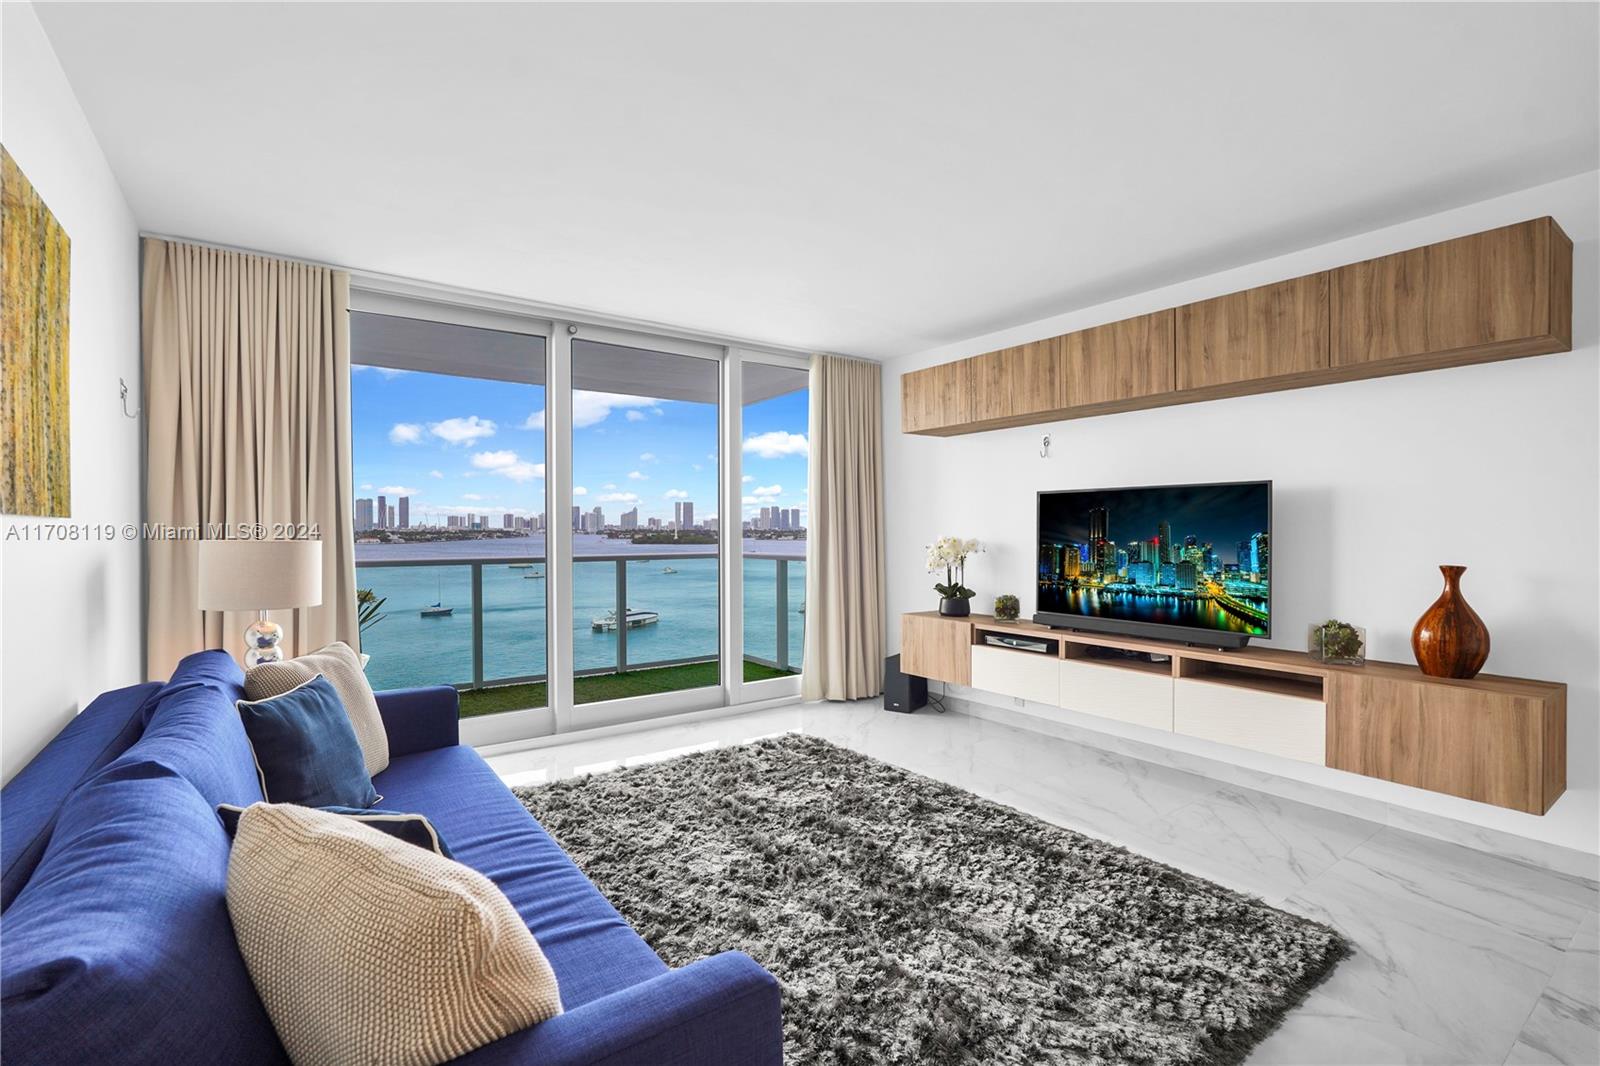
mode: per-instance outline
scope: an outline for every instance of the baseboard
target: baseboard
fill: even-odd
[[[1064,720],[1072,712],[1061,712],[1062,718],[1049,717],[1026,708],[1005,708],[973,698],[970,690],[962,694],[950,693],[944,699],[949,711],[1063,739],[1089,747],[1196,774],[1268,794],[1332,810],[1570,876],[1600,881],[1600,856],[1577,849],[1350,792],[1137,739]]]

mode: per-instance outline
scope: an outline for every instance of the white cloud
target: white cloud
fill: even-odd
[[[630,480],[642,481],[648,479],[648,477],[637,470],[629,472],[627,476]]]
[[[587,495],[588,491],[586,487],[579,485],[574,485],[572,489],[572,495],[575,497]]]
[[[352,372],[375,371],[385,378],[390,379],[410,373],[410,371],[392,367],[374,366],[362,364],[352,364],[351,368]]]
[[[413,423],[396,423],[390,430],[388,436],[391,443],[401,445],[419,443],[423,437],[423,426]]]
[[[664,498],[673,499],[686,499],[690,496],[686,491],[679,489],[671,489],[663,494]]]
[[[753,496],[744,496],[742,499],[742,503],[749,505],[762,503],[762,500]]]
[[[747,483],[751,482],[755,480],[754,476],[750,475],[745,475],[741,479],[742,483]]]
[[[461,497],[462,499],[472,501],[479,501],[483,499],[482,495],[471,493],[464,493]]]
[[[428,424],[428,430],[435,436],[449,444],[472,444],[483,438],[494,435],[497,427],[495,422],[472,415],[464,418],[456,417]]]
[[[714,463],[718,461],[717,453],[713,452],[707,454],[706,458]]]
[[[764,459],[774,459],[793,456],[807,456],[809,452],[808,441],[804,435],[777,430],[748,437],[743,443],[743,452],[752,453]]]
[[[370,483],[364,483],[359,486],[360,489],[365,490],[371,490],[374,486]]]
[[[473,466],[480,469],[497,469],[512,465],[518,461],[517,452],[510,450],[478,452],[472,455],[471,460]]]
[[[386,495],[403,496],[414,496],[422,494],[420,489],[405,486],[395,485],[381,487],[378,491]]]
[[[519,483],[544,477],[545,470],[544,463],[537,464],[520,460],[516,452],[511,450],[475,452],[471,458],[472,465],[477,469],[489,471]]]
[[[696,472],[699,472],[703,470],[702,464],[696,463],[691,464],[691,469]]]
[[[759,486],[752,490],[752,495],[759,498],[763,497],[770,499],[781,495],[782,491],[782,487],[779,483],[767,486]]]
[[[639,457],[640,461],[648,463],[657,461],[657,458],[655,454],[651,452],[644,452]]]
[[[436,469],[429,471],[429,476],[438,479],[442,479],[446,476],[440,471]]]
[[[541,409],[530,414],[519,427],[526,430],[542,431],[545,427],[545,411]]]
[[[641,408],[658,409],[662,401],[646,397],[579,390],[572,395],[573,428],[584,428],[602,423],[615,410],[625,410]]]
[[[637,494],[630,492],[613,492],[600,495],[596,498],[599,503],[635,503],[639,502],[639,498]]]
[[[607,491],[614,490],[618,487],[613,483],[607,483],[602,486],[602,489]]]
[[[626,420],[630,422],[640,422],[645,421],[647,416],[637,409],[629,409],[626,413]]]

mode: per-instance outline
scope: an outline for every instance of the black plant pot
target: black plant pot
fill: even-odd
[[[939,612],[942,616],[953,617],[967,617],[970,613],[970,598],[941,598]]]

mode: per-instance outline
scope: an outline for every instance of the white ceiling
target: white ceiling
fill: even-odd
[[[41,4],[38,12],[143,228],[785,345],[882,357],[911,352],[1598,167],[1597,7],[1593,4],[1395,5],[751,5]]]

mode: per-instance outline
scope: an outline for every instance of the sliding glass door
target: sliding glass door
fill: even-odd
[[[719,517],[716,506],[719,477],[719,387],[724,359],[716,349],[583,328],[571,341],[571,565],[573,706],[628,700],[633,708],[648,707],[647,697],[702,689],[707,707],[721,701],[722,666],[720,654],[721,598]],[[579,708],[572,717],[575,726],[595,718]]]
[[[489,744],[797,694],[805,619],[808,373],[802,357],[517,313],[515,308],[358,290],[352,300],[353,507],[369,676],[376,689],[449,683],[461,690],[464,741]]]
[[[547,339],[525,320],[475,317],[500,328],[446,321],[353,311],[351,410],[357,578],[362,642],[370,682],[379,689],[450,683],[462,689],[462,712],[465,717],[547,708],[547,609],[542,575],[545,565],[545,454],[543,422]]]

